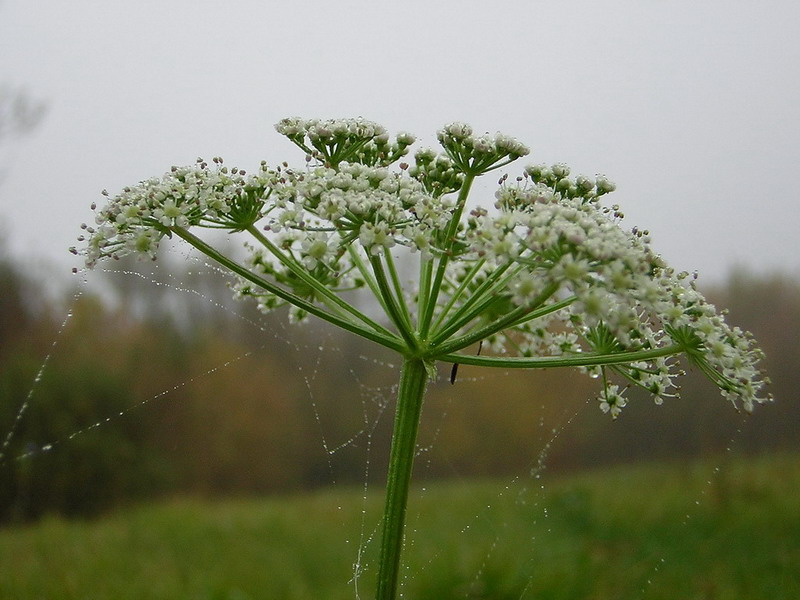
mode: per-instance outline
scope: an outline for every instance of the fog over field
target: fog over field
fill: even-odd
[[[24,138],[1,142],[0,232],[14,255],[56,263],[64,273],[80,262],[65,251],[74,244],[80,222],[93,218],[89,206],[105,188],[112,192],[178,165],[221,154],[227,163],[251,170],[263,159],[273,164],[287,159],[301,166],[303,158],[272,129],[283,116],[329,117],[361,115],[385,124],[391,131],[408,130],[419,136],[423,145],[436,145],[435,131],[446,122],[463,119],[479,130],[512,134],[533,148],[528,162],[567,162],[575,172],[606,174],[619,185],[614,200],[624,208],[628,225],[651,229],[655,248],[678,269],[699,270],[704,280],[719,280],[734,265],[800,272],[798,193],[793,178],[800,157],[799,4],[783,0],[758,3],[712,1],[647,3],[631,0],[555,3],[511,1],[498,8],[475,2],[303,2],[290,5],[246,0],[224,3],[204,0],[124,3],[77,0],[73,2],[6,0],[0,4],[0,82],[47,104],[47,112],[37,129]],[[485,204],[491,204],[493,180],[485,180]],[[515,175],[525,164],[509,169]]]

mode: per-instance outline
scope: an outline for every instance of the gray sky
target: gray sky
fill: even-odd
[[[800,156],[800,5],[794,0],[514,2],[423,1],[383,2],[301,2],[174,0],[101,1],[1,0],[0,5],[0,82],[21,86],[50,105],[45,120],[29,138],[0,147],[5,177],[0,188],[0,216],[10,252],[33,259],[58,261],[66,272],[79,261],[67,253],[103,187],[111,192],[199,157],[224,156],[228,164],[252,170],[260,160],[302,162],[302,157],[274,131],[273,124],[283,116],[330,117],[359,115],[418,135],[424,145],[435,145],[435,129],[452,120],[468,121],[479,131],[503,131],[532,146],[532,155],[509,170],[514,175],[528,162],[567,162],[575,172],[607,175],[619,185],[613,198],[626,212],[625,224],[651,230],[655,249],[677,268],[701,271],[701,282],[718,280],[735,264],[800,273],[800,194],[795,186]],[[489,187],[483,204],[492,204]]]

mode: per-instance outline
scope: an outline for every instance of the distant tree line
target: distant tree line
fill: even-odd
[[[103,281],[97,292],[84,291],[71,307],[72,314],[62,335],[55,337],[70,300],[46,298],[42,285],[17,265],[2,258],[0,266],[0,442],[6,445],[0,465],[0,522],[30,520],[48,513],[90,516],[123,503],[177,494],[224,495],[277,493],[332,484],[359,484],[384,472],[392,415],[393,357],[324,326],[289,326],[281,315],[264,317],[249,303],[233,300],[224,280],[189,262],[153,269],[138,263],[121,264],[118,272],[91,276]],[[524,473],[544,467],[554,472],[641,459],[675,460],[733,449],[741,453],[800,449],[799,371],[800,282],[785,276],[735,272],[724,285],[704,291],[721,305],[730,307],[730,321],[754,332],[766,352],[776,402],[746,418],[736,412],[699,376],[685,382],[681,400],[668,400],[660,407],[636,396],[616,423],[600,413],[593,398],[597,383],[579,374],[563,372],[516,373],[461,368],[454,386],[444,368],[427,401],[416,470],[420,478],[488,476]],[[40,381],[35,381],[43,360],[52,352]]]

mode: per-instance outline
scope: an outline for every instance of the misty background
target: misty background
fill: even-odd
[[[455,387],[444,372],[427,399],[420,443],[426,450],[415,478],[471,477],[526,472],[544,456],[549,470],[560,472],[641,459],[682,460],[692,456],[798,450],[798,328],[800,324],[800,223],[794,179],[800,153],[799,5],[788,2],[590,2],[422,3],[299,3],[182,1],[121,3],[2,0],[0,4],[0,85],[24,96],[39,116],[34,128],[0,138],[0,439],[14,431],[0,470],[0,521],[34,518],[44,513],[93,514],[130,499],[182,493],[221,495],[279,492],[381,478],[390,432],[394,358],[319,325],[288,329],[282,315],[262,317],[249,305],[232,301],[223,279],[168,251],[159,266],[128,261],[119,267],[128,275],[96,271],[74,304],[70,269],[81,262],[67,252],[100,196],[200,157],[225,156],[226,163],[250,170],[261,161],[302,163],[303,157],[275,132],[272,125],[287,114],[322,118],[359,115],[419,135],[418,145],[436,145],[435,131],[447,121],[466,120],[479,131],[503,131],[531,146],[533,154],[509,169],[514,175],[529,162],[567,162],[575,172],[607,174],[619,186],[612,198],[624,208],[627,226],[651,229],[654,247],[676,268],[701,271],[700,286],[718,305],[731,307],[730,321],[754,332],[766,351],[777,402],[746,419],[696,376],[686,382],[682,399],[656,408],[648,398],[634,398],[618,422],[610,423],[592,400],[597,382],[560,371],[531,374],[474,371],[462,365]],[[45,356],[53,354],[22,418],[16,419]],[[492,204],[493,177],[476,190],[482,204]],[[68,306],[74,316],[57,338]]]
[[[435,131],[448,121],[467,121],[478,131],[503,131],[532,147],[528,162],[567,162],[576,173],[605,174],[619,185],[613,199],[625,209],[627,224],[652,231],[655,249],[679,270],[700,271],[702,278],[717,281],[734,266],[800,273],[798,191],[794,181],[800,154],[800,4],[787,0],[642,2],[638,0],[484,3],[445,1],[297,3],[191,0],[120,2],[35,0],[1,0],[0,5],[0,82],[23,88],[48,107],[39,128],[23,142],[2,147],[0,210],[9,253],[26,260],[55,262],[64,273],[80,262],[66,253],[104,188],[112,192],[200,157],[223,156],[228,164],[251,170],[263,159],[274,165],[286,159],[300,165],[303,157],[274,131],[273,124],[288,115],[325,118],[360,115],[384,124],[392,132],[407,130],[420,137],[419,145],[436,145]],[[491,205],[491,181],[486,180],[481,203]],[[513,175],[525,166],[522,160],[509,169]]]

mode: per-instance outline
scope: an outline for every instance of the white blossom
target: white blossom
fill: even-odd
[[[102,259],[132,254],[153,259],[163,237],[201,226],[248,233],[252,237],[244,267],[269,286],[244,277],[234,286],[236,295],[254,297],[265,312],[291,303],[291,319],[302,320],[313,306],[330,306],[331,297],[360,286],[376,291],[378,285],[365,286],[366,269],[389,259],[389,250],[430,266],[427,285],[437,282],[432,313],[444,339],[431,342],[430,352],[470,332],[487,330],[486,349],[510,355],[556,357],[626,354],[652,357],[582,368],[603,381],[599,407],[616,419],[625,405],[624,390],[610,378],[650,391],[657,403],[678,394],[673,381],[680,371],[673,354],[682,353],[721,389],[723,396],[749,410],[764,400],[764,378],[758,367],[762,355],[749,334],[728,326],[723,317],[699,293],[691,276],[671,270],[650,247],[647,231],[622,229],[620,207],[602,205],[600,200],[616,188],[605,176],[571,178],[568,165],[529,165],[512,184],[504,175],[489,207],[474,206],[464,211],[463,183],[529,153],[528,147],[506,135],[474,135],[470,126],[452,122],[437,133],[445,154],[425,149],[416,152],[413,164],[392,168],[415,138],[403,132],[393,143],[383,127],[365,119],[307,120],[294,117],[281,120],[275,128],[310,155],[306,169],[270,168],[264,162],[251,174],[225,166],[221,158],[178,168],[123,190],[95,212],[94,226],[83,225],[80,252],[90,267]],[[396,292],[400,297],[381,305],[421,302],[419,280]],[[493,330],[492,323],[504,323],[503,329]]]

